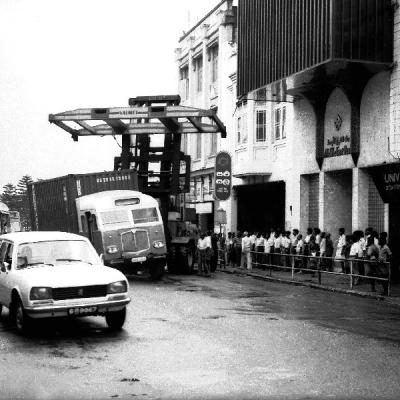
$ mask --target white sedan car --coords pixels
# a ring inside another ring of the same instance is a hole
[[[89,241],[82,236],[61,232],[18,232],[0,236],[0,314],[3,306],[8,308],[18,330],[22,332],[28,330],[33,320],[40,318],[97,315],[104,315],[108,326],[113,329],[121,329],[125,321],[126,306],[130,301],[128,293],[128,283],[126,277],[118,270],[104,266],[102,261]]]

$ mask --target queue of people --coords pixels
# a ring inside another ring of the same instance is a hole
[[[388,263],[392,254],[387,242],[387,232],[381,232],[380,234],[370,227],[364,231],[358,230],[347,236],[344,228],[338,229],[338,236],[334,243],[329,232],[323,232],[318,228],[308,228],[303,236],[297,228],[290,231],[281,231],[277,229],[270,229],[269,233],[253,232],[229,232],[224,240],[223,250],[225,254],[225,261],[227,265],[251,270],[254,264],[292,268],[292,261],[298,273],[317,269],[318,263],[320,268],[327,271],[335,271],[345,273],[351,273],[362,276],[371,276],[388,277]],[[375,292],[375,279],[368,279],[371,285],[371,289]],[[361,281],[359,276],[353,283],[357,284]],[[387,281],[383,286],[387,290]]]

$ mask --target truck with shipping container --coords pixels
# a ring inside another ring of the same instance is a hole
[[[162,218],[157,200],[150,196],[138,191],[137,173],[132,170],[70,175],[57,178],[35,182],[28,185],[28,195],[30,200],[32,225],[32,230],[49,231],[56,230],[81,234],[90,240],[107,265],[116,267],[126,273],[135,273],[148,271],[152,279],[156,280],[162,277],[166,264],[166,243]]]
[[[220,134],[222,138],[226,138],[226,128],[216,114],[215,108],[207,110],[180,105],[180,95],[162,95],[160,96],[140,96],[129,99],[129,107],[93,108],[78,109],[49,115],[49,121],[69,133],[74,141],[78,141],[80,137],[97,137],[112,136],[121,140],[121,155],[114,158],[114,169],[117,173],[123,171],[136,174],[138,182],[138,190],[157,199],[164,225],[166,243],[168,271],[191,273],[195,262],[197,232],[193,224],[196,215],[190,216],[191,209],[186,206],[185,194],[190,191],[191,159],[182,149],[183,139],[189,135],[211,135]]]

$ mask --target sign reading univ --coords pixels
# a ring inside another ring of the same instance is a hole
[[[400,200],[400,163],[394,163],[375,167],[369,169],[371,173],[376,186],[382,198],[385,203],[389,203],[393,202],[398,203]]]
[[[232,174],[232,170],[231,157],[229,153],[223,151],[216,154],[215,169],[215,191],[214,189],[215,198],[223,201],[229,199],[231,194]]]

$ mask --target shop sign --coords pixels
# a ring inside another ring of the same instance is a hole
[[[351,139],[349,135],[343,136],[334,136],[330,138],[326,139],[324,150],[324,158],[346,155],[351,154],[351,150],[350,145]]]
[[[351,106],[341,91],[335,91],[334,97],[327,107],[325,116],[324,139],[323,156],[326,158],[347,155],[351,154],[351,143],[352,139],[351,134]]]
[[[232,168],[231,157],[229,153],[223,151],[216,154],[215,169],[215,185],[214,194],[216,199],[223,201],[229,199],[231,194],[232,176]]]
[[[400,162],[395,164],[389,164],[378,167],[374,167],[370,169],[374,182],[382,198],[385,203],[394,202],[400,202]]]
[[[212,202],[206,202],[204,203],[196,203],[196,213],[199,214],[211,214],[212,212]]]

